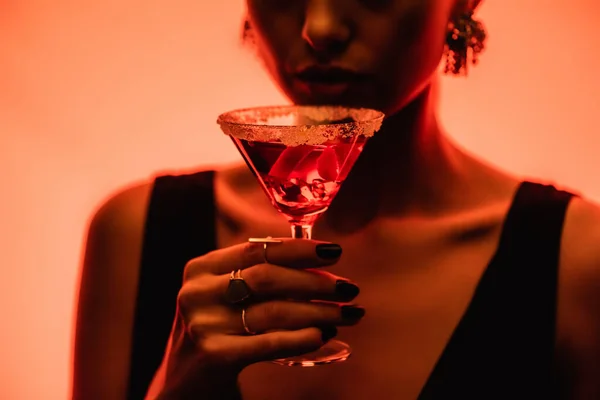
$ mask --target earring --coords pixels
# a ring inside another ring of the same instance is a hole
[[[245,19],[243,23],[242,32],[242,42],[248,44],[254,44],[254,35],[252,27],[248,19]]]
[[[483,24],[479,21],[473,18],[474,12],[474,7],[469,12],[461,14],[456,18],[449,22],[445,48],[445,56],[446,60],[444,73],[456,76],[465,75],[468,73],[468,66],[470,61],[475,66],[478,62],[479,55],[484,49],[484,43],[487,35]]]

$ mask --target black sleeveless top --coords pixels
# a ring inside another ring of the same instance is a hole
[[[458,399],[551,399],[560,397],[560,388],[555,375],[554,358],[558,265],[561,236],[566,209],[573,195],[548,186],[524,181],[518,188],[505,221],[497,250],[481,279],[470,303],[422,391],[419,400]],[[174,318],[177,294],[181,286],[183,269],[187,261],[216,249],[215,226],[215,206],[213,188],[214,172],[208,171],[189,175],[159,177],[155,181],[147,214],[134,326],[128,399],[143,399],[155,372],[160,365]]]

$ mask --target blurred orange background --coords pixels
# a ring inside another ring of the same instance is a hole
[[[234,107],[284,102],[249,51],[239,46],[244,0],[199,1],[183,0],[110,0],[96,1],[0,0],[0,164],[3,187],[0,203],[0,361],[0,399],[68,399],[70,386],[74,307],[86,224],[97,205],[118,187],[165,170],[197,168],[240,159],[233,146],[215,125],[216,114]],[[490,32],[488,49],[468,79],[443,78],[441,86],[441,119],[455,141],[513,173],[556,181],[599,200],[600,138],[598,128],[600,81],[600,4],[595,0],[503,0],[485,2],[480,13]]]

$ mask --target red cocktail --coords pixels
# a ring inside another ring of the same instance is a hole
[[[335,140],[319,145],[302,145],[290,147],[280,143],[259,142],[233,138],[234,142],[257,176],[262,186],[275,208],[285,216],[292,225],[306,226],[314,224],[315,220],[327,209],[363,148],[366,137],[354,137],[343,140]]]

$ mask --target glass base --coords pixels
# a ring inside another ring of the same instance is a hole
[[[274,360],[271,362],[284,366],[288,366],[311,367],[345,361],[351,354],[351,349],[349,345],[341,341],[335,340],[331,340],[315,351],[299,356]]]

